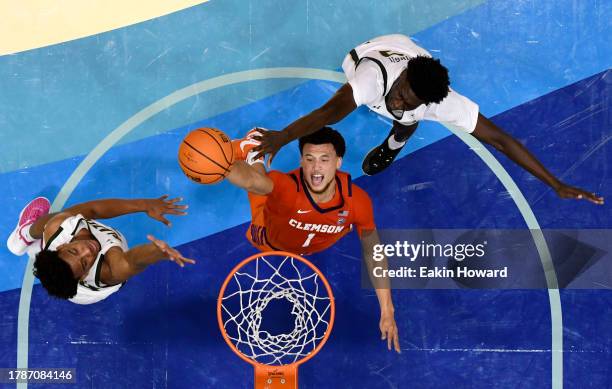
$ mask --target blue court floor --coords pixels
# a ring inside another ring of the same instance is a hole
[[[244,238],[250,215],[246,194],[227,183],[203,187],[187,180],[176,163],[177,148],[184,135],[196,127],[216,127],[237,138],[256,125],[277,130],[326,101],[340,85],[340,62],[349,49],[373,36],[404,32],[449,67],[453,88],[480,104],[480,111],[526,145],[551,172],[567,182],[609,197],[612,190],[612,109],[612,47],[609,43],[612,3],[544,0],[540,2],[472,1],[366,3],[339,1],[212,1],[176,13],[120,29],[56,45],[0,57],[0,198],[6,209],[0,216],[0,236],[8,238],[23,204],[42,194],[61,207],[96,198],[182,196],[189,207],[189,216],[174,220],[170,230],[140,214],[109,220],[134,245],[145,242],[147,232],[166,240],[199,263],[186,270],[169,263],[153,266],[104,302],[85,307],[51,299],[31,275],[27,257],[16,258],[0,246],[0,367],[75,367],[78,388],[251,388],[253,371],[226,346],[216,324],[216,299],[221,284],[232,267],[255,251]],[[336,298],[336,323],[329,341],[318,355],[300,368],[300,388],[612,388],[612,283],[598,289],[526,290],[393,290],[402,354],[389,353],[380,338],[376,296],[360,284],[360,244],[354,232],[329,250],[309,257],[329,279]],[[489,149],[523,194],[534,219],[527,219],[499,178],[463,141],[436,123],[422,123],[399,160],[380,176],[361,176],[361,158],[387,135],[390,123],[361,108],[334,127],[346,137],[348,148],[343,167],[372,198],[378,229],[475,228],[525,229],[535,221],[541,229],[611,229],[612,223],[610,200],[603,206],[559,199],[554,192],[497,152]],[[285,171],[296,168],[300,153],[294,144],[284,147],[272,168]]]

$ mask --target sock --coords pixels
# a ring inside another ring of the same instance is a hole
[[[396,150],[401,148],[405,145],[406,141],[400,142],[396,141],[395,139],[395,135],[388,137],[388,145],[391,150]]]
[[[29,224],[22,227],[20,231],[21,236],[28,241],[32,242],[36,240],[38,240],[30,235],[30,227],[31,227],[33,223],[31,224]]]

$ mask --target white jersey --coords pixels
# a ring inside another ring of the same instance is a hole
[[[101,249],[92,266],[84,279],[78,283],[77,294],[69,300],[74,303],[81,304],[91,304],[103,300],[121,288],[123,284],[113,285],[106,285],[100,279],[102,265],[106,252],[112,247],[119,247],[124,251],[128,251],[127,241],[120,232],[95,220],[87,219],[80,214],[66,218],[58,229],[44,244],[44,248],[50,250],[57,250],[58,246],[68,243],[73,240],[76,234],[83,229],[87,229],[100,244]]]
[[[397,121],[404,125],[411,125],[422,120],[429,120],[436,121],[450,128],[471,133],[475,128],[478,116],[479,108],[477,104],[451,89],[446,97],[438,104],[421,105],[412,111],[405,111],[400,121],[394,118],[388,110],[385,101],[385,97],[393,84],[406,67],[409,60],[417,56],[432,57],[426,50],[418,46],[406,36],[395,34],[374,38],[358,46],[345,57],[342,66],[353,92],[353,97],[357,106],[365,105],[375,112],[390,119]]]

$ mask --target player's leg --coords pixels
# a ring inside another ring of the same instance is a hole
[[[50,205],[49,200],[43,197],[38,197],[27,204],[21,211],[16,227],[10,235],[7,241],[7,248],[14,254],[20,256],[26,252],[29,246],[33,245],[36,241],[42,238],[42,234],[45,224],[53,215],[49,215]]]
[[[382,143],[371,150],[366,156],[362,164],[362,169],[366,175],[374,175],[386,169],[394,160],[406,143],[409,138],[415,131],[418,125],[418,122],[408,126],[403,125],[395,121],[394,124],[389,134]]]

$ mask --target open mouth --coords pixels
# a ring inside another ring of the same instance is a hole
[[[313,185],[314,186],[318,186],[322,184],[324,176],[320,174],[314,174],[312,175],[311,176],[311,181]]]

